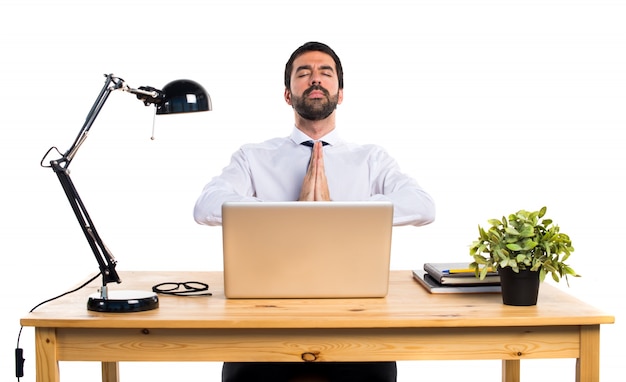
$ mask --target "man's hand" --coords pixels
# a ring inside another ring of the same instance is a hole
[[[327,181],[325,174],[323,156],[322,143],[318,141],[314,143],[314,144],[310,161],[302,186],[299,201],[330,201],[330,198]]]

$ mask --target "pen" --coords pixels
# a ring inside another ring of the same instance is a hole
[[[462,268],[458,269],[453,269],[443,270],[443,273],[447,274],[462,273],[474,273],[475,271],[474,269],[468,268]],[[493,272],[493,269],[491,268],[487,270],[490,272]]]
[[[465,269],[451,269],[443,270],[443,273],[448,273],[446,274],[453,273],[467,273],[474,272],[474,270],[472,269],[467,268]]]

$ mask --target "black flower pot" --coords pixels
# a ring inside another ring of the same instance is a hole
[[[502,298],[504,305],[525,306],[531,306],[537,303],[540,280],[539,279],[539,272],[527,270],[520,270],[518,274],[510,267],[498,268],[501,282]]]

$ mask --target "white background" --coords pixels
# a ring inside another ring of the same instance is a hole
[[[13,356],[20,320],[34,305],[81,282],[98,268],[54,173],[38,164],[51,145],[65,151],[74,139],[109,72],[124,78],[130,86],[162,87],[171,80],[188,77],[202,84],[212,96],[214,112],[156,118],[156,140],[150,140],[154,112],[124,92],[113,92],[71,167],[72,177],[102,237],[119,261],[118,270],[221,270],[221,229],[199,226],[192,219],[192,207],[203,185],[218,173],[241,144],[289,134],[294,119],[283,99],[283,70],[290,53],[305,41],[316,40],[329,44],[341,56],[345,71],[345,99],[338,111],[338,129],[347,140],[382,145],[436,198],[438,213],[436,222],[424,228],[402,227],[394,231],[392,269],[420,268],[425,261],[469,260],[468,246],[477,235],[477,225],[517,210],[548,206],[548,213],[572,239],[577,250],[569,263],[584,277],[558,287],[616,316],[616,324],[602,326],[601,381],[624,381],[624,328],[617,313],[625,308],[622,283],[623,247],[626,93],[626,9],[623,1],[593,0],[283,1],[64,1],[4,0],[0,6],[1,75],[0,152],[2,165],[0,251],[2,258],[0,380],[14,379]],[[437,380],[500,381],[499,361],[453,362],[400,362],[399,381]],[[123,381],[219,381],[220,363],[122,363]],[[573,381],[574,360],[522,361],[522,378],[526,381]],[[60,363],[63,381],[99,381],[99,363]],[[25,328],[21,343],[27,359],[25,381],[35,381],[35,354],[32,328]]]

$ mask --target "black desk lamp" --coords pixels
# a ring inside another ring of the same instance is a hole
[[[41,166],[51,168],[56,173],[59,180],[89,244],[97,260],[102,278],[102,286],[100,292],[90,296],[87,305],[88,310],[103,312],[134,312],[150,310],[158,308],[158,297],[153,292],[137,291],[108,291],[107,284],[112,282],[121,283],[121,279],[115,269],[117,262],[100,237],[69,175],[68,167],[82,144],[85,140],[91,127],[111,92],[121,90],[133,94],[146,105],[155,105],[157,115],[204,111],[212,110],[211,100],[208,94],[200,84],[190,80],[178,80],[170,82],[161,90],[144,86],[137,89],[128,87],[121,78],[108,74],[104,85],[94,104],[88,114],[86,120],[72,146],[63,154],[55,147],[50,148],[41,161]],[[53,150],[62,157],[49,161],[49,166],[43,163]]]

